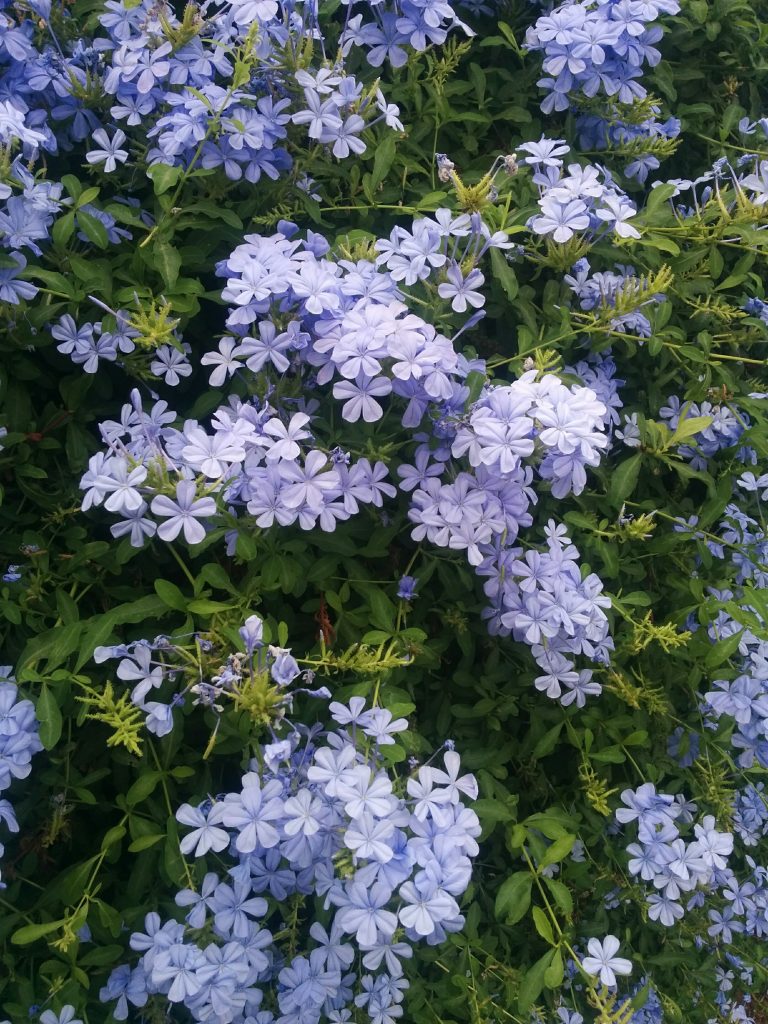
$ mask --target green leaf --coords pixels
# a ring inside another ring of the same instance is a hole
[[[101,190],[97,187],[87,187],[77,198],[75,208],[78,209],[83,206],[93,202],[98,196]]]
[[[153,181],[153,187],[155,195],[160,195],[167,191],[178,183],[183,173],[183,168],[160,163],[148,167],[147,174]]]
[[[623,744],[626,746],[639,746],[644,744],[648,738],[648,734],[646,730],[638,730],[633,732],[623,739]]]
[[[176,820],[174,815],[170,815],[167,820],[167,831],[163,854],[163,863],[166,871],[172,882],[177,883],[183,883],[185,865],[180,849],[178,832]]]
[[[618,745],[612,745],[590,755],[591,759],[600,763],[623,764],[626,760],[626,756]]]
[[[169,581],[162,579],[158,579],[154,581],[154,588],[157,594],[166,606],[175,610],[183,612],[187,611],[187,600],[178,586]]]
[[[373,169],[371,175],[371,190],[375,191],[384,180],[390,169],[394,160],[396,152],[396,140],[394,134],[388,134],[384,138],[377,146],[374,161]]]
[[[612,506],[619,507],[633,492],[638,480],[642,461],[642,455],[637,453],[624,461],[611,472],[608,497]]]
[[[76,201],[81,193],[82,186],[77,177],[71,174],[63,174],[61,180],[68,194]]]
[[[479,799],[473,805],[473,809],[477,814],[482,824],[489,822],[508,822],[514,820],[514,813],[497,799]]]
[[[544,976],[554,957],[556,951],[550,949],[527,971],[520,986],[518,998],[518,1009],[521,1014],[526,1015],[540,994],[544,986]]]
[[[574,907],[573,898],[570,891],[564,883],[558,880],[542,875],[542,880],[552,895],[559,909],[568,917],[572,915]]]
[[[697,417],[687,417],[679,422],[670,440],[670,444],[678,444],[704,430],[711,425],[714,417],[708,416],[701,416]]]
[[[101,844],[101,850],[105,851],[120,841],[126,834],[126,828],[122,825],[115,825],[106,832]]]
[[[665,236],[655,234],[645,233],[642,237],[643,244],[672,255],[679,255],[680,249],[678,245],[673,241]]]
[[[506,296],[510,301],[514,301],[519,292],[519,284],[515,272],[507,262],[502,251],[496,248],[491,248],[491,266],[494,278],[499,282]]]
[[[204,565],[197,575],[198,579],[208,583],[215,588],[227,591],[234,594],[238,594],[238,588],[230,578],[226,570],[220,564],[211,562]]]
[[[560,950],[556,949],[552,958],[552,961],[544,973],[544,983],[546,987],[551,989],[558,988],[562,983],[564,976],[564,966]]]
[[[152,251],[154,265],[159,272],[167,289],[173,289],[177,281],[182,263],[182,259],[178,250],[168,242],[159,242],[154,244]]]
[[[373,626],[383,630],[393,630],[395,622],[395,608],[393,604],[381,589],[375,587],[368,590],[366,594],[367,603],[370,609],[370,621]]]
[[[565,811],[557,807],[551,807],[546,812],[532,814],[525,819],[524,824],[543,833],[548,838],[554,840],[566,835],[577,826],[576,821]],[[587,729],[585,736],[589,733]]]
[[[539,935],[549,943],[554,945],[554,935],[551,922],[544,910],[537,906],[534,906],[532,912],[535,927]]]
[[[663,207],[669,199],[673,198],[677,191],[677,187],[672,184],[663,183],[651,189],[650,194],[646,203],[644,212],[650,214],[654,213]]]
[[[65,246],[72,237],[75,229],[74,212],[70,210],[56,220],[51,231],[51,236],[55,245],[61,247]]]
[[[152,794],[162,777],[161,773],[157,771],[150,771],[140,777],[131,785],[126,794],[126,803],[130,808],[140,803]]]
[[[737,651],[742,639],[743,630],[740,630],[725,639],[712,643],[704,656],[704,663],[710,668],[717,667],[730,658]]]
[[[545,854],[539,863],[538,868],[542,869],[553,864],[558,863],[570,854],[577,836],[566,834],[554,840],[547,849]]]
[[[44,659],[47,663],[47,672],[59,666],[78,646],[83,628],[82,621],[65,626],[60,626],[48,631],[29,641],[23,651],[19,662],[20,670],[28,678],[32,677],[37,666]]]
[[[196,599],[187,604],[186,609],[190,612],[201,615],[209,615],[231,610],[234,606],[231,604],[205,599]]]
[[[62,732],[62,715],[56,699],[48,685],[44,683],[36,704],[36,716],[40,724],[39,736],[44,748],[49,751],[57,744]]]
[[[166,838],[164,833],[153,834],[141,836],[129,844],[128,851],[132,853],[140,852],[150,848]]]
[[[63,918],[55,921],[49,922],[42,924],[34,924],[26,925],[14,932],[11,937],[11,942],[16,945],[27,945],[52,932],[57,930],[65,923]]]
[[[481,372],[472,370],[466,377],[464,383],[469,390],[469,394],[466,403],[465,408],[469,408],[478,399],[486,380],[486,374]]]
[[[533,759],[539,759],[551,753],[555,748],[563,726],[563,722],[559,722],[548,730],[538,741],[534,747],[531,755]]]
[[[77,227],[85,234],[86,238],[99,248],[104,250],[108,245],[108,236],[107,231],[103,223],[96,217],[92,214],[80,208],[77,212]]]
[[[243,222],[239,216],[230,208],[220,203],[216,203],[209,200],[202,200],[184,208],[184,213],[200,213],[211,219],[220,220],[237,230],[242,232],[243,226]]]
[[[83,966],[110,966],[119,961],[123,953],[123,947],[118,945],[108,945],[104,946],[100,946],[79,957],[78,962]]]
[[[68,297],[73,298],[76,294],[73,286],[73,282],[63,275],[57,272],[38,267],[33,266],[26,269],[24,276],[43,281],[46,286],[53,291]]]
[[[519,921],[526,913],[530,905],[533,877],[529,871],[522,871],[516,873],[502,883],[495,900],[495,914],[497,918],[510,925]]]

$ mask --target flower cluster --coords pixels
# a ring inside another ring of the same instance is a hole
[[[531,526],[534,472],[558,499],[585,489],[587,467],[596,466],[609,441],[605,426],[615,418],[615,389],[606,384],[611,412],[588,387],[564,385],[557,377],[529,371],[511,385],[487,385],[471,404],[466,379],[485,370],[481,362],[469,363],[433,325],[411,311],[403,287],[430,289],[438,309],[450,300],[452,314],[483,305],[481,259],[490,247],[506,247],[506,235],[490,232],[478,215],[456,217],[442,210],[378,242],[376,260],[333,259],[325,239],[312,232],[302,241],[289,223],[273,236],[250,235],[218,269],[227,280],[222,296],[233,304],[226,324],[231,332],[201,362],[212,367],[211,383],[220,387],[231,375],[252,374],[274,379],[276,401],[232,398],[213,415],[210,434],[197,420],[186,420],[180,430],[163,401],[145,413],[136,390],[119,420],[101,424],[110,453],[94,455],[81,482],[84,509],[99,505],[124,517],[111,531],[138,546],[154,535],[169,542],[182,533],[190,544],[201,540],[216,515],[246,513],[259,528],[293,525],[330,531],[365,505],[377,507],[396,495],[384,461],[352,460],[340,444],[313,436],[312,404],[282,396],[280,381],[290,374],[329,389],[341,408],[341,424],[376,423],[391,402],[405,403],[401,424],[414,430],[426,423],[431,430],[417,436],[413,459],[396,467],[401,490],[409,493],[413,538],[463,552],[486,582],[491,629],[543,649],[538,662],[569,688],[565,703],[600,690],[561,653],[582,653],[605,661],[610,646],[600,581],[580,579],[576,550],[552,525],[546,554],[524,553],[514,545],[521,527]],[[559,697],[559,685],[551,681],[539,687]],[[436,287],[428,278],[443,275]]]
[[[384,496],[395,494],[393,486],[385,482],[386,466],[362,458],[352,464],[344,452],[329,456],[311,444],[310,417],[301,411],[283,419],[269,403],[233,401],[216,413],[211,435],[197,421],[187,420],[182,430],[167,425],[176,418],[164,402],[157,402],[146,412],[136,390],[121,419],[103,425],[104,435],[114,454],[93,456],[80,484],[85,491],[83,508],[104,504],[105,508],[124,517],[112,527],[113,537],[130,536],[132,545],[140,547],[153,535],[170,542],[182,532],[188,544],[201,542],[219,509],[213,495],[219,493],[231,514],[242,505],[259,528],[297,523],[304,531],[318,527],[330,531],[366,504],[381,505]],[[177,481],[168,485],[171,474]]]
[[[639,238],[639,231],[628,221],[637,214],[636,208],[604,168],[571,162],[564,173],[562,159],[570,150],[563,140],[553,140],[542,137],[539,141],[521,144],[518,148],[526,154],[522,161],[533,168],[532,180],[538,186],[540,213],[529,220],[528,227],[536,234],[547,238],[558,244],[564,244],[574,239],[592,242],[612,231],[620,238]]]
[[[682,178],[671,179],[667,182],[653,182],[652,187],[671,186],[673,190],[669,202],[678,220],[700,219],[711,211],[718,215],[740,215],[761,229],[762,208],[768,201],[768,161],[764,160],[761,154],[746,151],[732,163],[725,157],[719,157],[712,166],[694,179]],[[743,306],[744,312],[761,319],[762,299],[748,299]]]
[[[628,265],[617,265],[616,270],[591,273],[590,263],[585,257],[575,263],[570,274],[565,277],[565,282],[576,297],[582,310],[607,316],[609,326],[611,330],[648,339],[653,331],[648,317],[641,311],[643,306],[664,303],[666,296],[659,292],[647,296],[643,294],[642,280],[637,276],[634,266]],[[607,310],[616,310],[616,315],[610,315]],[[629,311],[623,311],[623,306],[630,306]]]
[[[749,428],[749,418],[747,414],[737,409],[732,402],[717,403],[706,400],[699,403],[682,401],[673,394],[659,411],[659,416],[671,431],[675,431],[681,422],[691,418],[704,417],[711,420],[708,426],[696,432],[691,439],[691,444],[680,445],[677,450],[681,457],[686,458],[695,469],[706,469],[709,460],[719,451],[736,447],[743,433]],[[737,451],[737,458],[746,463],[754,463],[757,455],[752,448],[740,447]]]
[[[406,62],[408,48],[421,52],[431,45],[443,45],[451,29],[458,28],[468,35],[474,34],[470,28],[460,20],[448,0],[394,0],[388,3],[356,4],[343,0],[349,11],[355,6],[365,7],[365,13],[349,16],[341,37],[341,43],[344,50],[354,45],[363,47],[366,51],[366,58],[369,65],[378,69],[386,60],[394,67],[402,67]],[[464,6],[474,7],[474,3],[467,4],[467,0],[462,0]],[[372,20],[363,20],[367,15]]]
[[[13,161],[8,173],[8,184],[0,183],[0,244],[8,253],[0,263],[0,301],[16,305],[37,295],[38,288],[21,277],[27,266],[27,259],[20,250],[25,249],[37,256],[42,254],[41,244],[48,240],[53,220],[63,205],[61,184],[48,181],[38,181],[28,170],[21,155]]]
[[[627,790],[622,793],[623,806],[615,813],[619,823],[637,823],[638,841],[627,846],[630,873],[660,890],[648,896],[648,917],[670,928],[688,912],[707,907],[706,936],[696,934],[697,948],[706,948],[723,966],[716,966],[718,988],[716,1002],[723,1016],[738,1010],[740,1004],[733,991],[734,968],[739,971],[741,981],[751,986],[753,968],[728,949],[737,934],[762,940],[768,933],[768,871],[746,855],[747,874],[741,880],[731,865],[734,852],[734,836],[716,828],[714,818],[709,814],[693,826],[694,838],[681,836],[681,830],[693,822],[696,806],[683,797],[657,793],[653,785],[646,782],[635,791]],[[747,786],[737,797],[734,807],[734,829],[747,846],[755,845],[767,815],[762,795],[754,786]],[[684,907],[680,897],[690,893]],[[730,1020],[742,1019],[737,1012]],[[713,895],[718,897],[717,905],[713,906]]]
[[[116,1000],[115,1019],[126,1020],[130,1006],[143,1007],[150,994],[161,994],[172,1004],[184,1005],[196,1021],[302,1024],[348,1020],[356,1009],[373,1022],[397,1020],[408,984],[401,963],[412,956],[414,943],[438,944],[464,924],[457,900],[468,886],[480,828],[477,817],[463,802],[478,795],[474,776],[461,774],[460,756],[448,744],[439,767],[426,763],[406,779],[391,775],[382,751],[408,723],[358,697],[329,706],[337,728],[292,730],[286,739],[263,747],[242,778],[240,790],[177,809],[176,819],[191,830],[181,841],[182,853],[200,858],[212,851],[233,862],[223,878],[217,870],[207,871],[199,891],[184,888],[175,899],[186,911],[185,924],[148,913],[144,932],[131,935],[131,948],[143,954],[135,967],[116,968],[100,995],[104,1001]]]
[[[46,155],[76,148],[94,170],[111,177],[136,160],[155,174],[158,165],[173,169],[158,186],[162,192],[178,181],[182,173],[221,171],[227,180],[256,183],[263,177],[274,180],[293,169],[292,145],[322,145],[336,159],[365,153],[375,125],[402,132],[397,106],[387,103],[377,84],[370,86],[345,70],[344,59],[353,48],[363,48],[371,65],[378,67],[386,57],[399,66],[410,51],[443,41],[454,25],[466,30],[448,3],[359,4],[375,18],[365,25],[354,3],[346,4],[343,24],[328,28],[330,38],[341,32],[341,57],[331,68],[325,59],[313,69],[307,39],[316,40],[322,58],[325,45],[315,4],[263,0],[228,0],[187,9],[180,20],[170,4],[143,0],[135,4],[115,0],[106,6],[93,35],[82,39],[65,7],[52,16],[50,4],[5,7],[0,13],[0,69],[4,87],[0,103],[0,145],[5,153],[22,150],[0,179],[0,240],[11,255],[0,264],[0,300],[14,304],[34,297],[38,287],[24,280],[25,248],[40,256],[55,216],[75,198],[62,198],[62,185],[29,172]],[[101,244],[131,237],[131,231],[117,223],[141,225],[153,222],[133,198],[117,196],[110,213],[89,202],[79,202],[69,212],[58,241],[72,237]],[[116,358],[110,342],[99,339],[81,361],[93,372],[100,358]],[[305,175],[296,177],[296,188],[311,192],[312,183]],[[95,98],[108,97],[101,116]]]
[[[531,370],[510,386],[488,386],[463,419],[441,426],[437,449],[424,442],[417,450],[415,464],[400,466],[401,488],[412,491],[409,517],[414,524],[411,537],[465,552],[467,559],[484,582],[484,590],[491,603],[485,613],[491,632],[528,643],[545,675],[536,679],[536,688],[565,704],[583,705],[587,694],[601,692],[588,670],[577,672],[566,654],[582,654],[605,661],[611,646],[604,609],[609,604],[596,575],[582,581],[577,562],[578,553],[563,529],[550,520],[546,529],[547,549],[525,551],[516,544],[521,528],[533,524],[529,508],[535,503],[534,468],[525,462],[536,453],[536,474],[549,483],[556,498],[581,491],[586,483],[586,465],[596,465],[608,441],[603,425],[607,410],[590,389],[573,385],[569,390],[558,378],[547,374],[539,381]],[[470,468],[449,474],[449,454],[455,459],[466,457]]]
[[[2,666],[0,670],[0,795],[10,787],[14,779],[26,778],[31,773],[31,756],[42,750],[34,707],[31,701],[19,698],[18,691],[9,666]],[[19,832],[19,826],[11,803],[6,799],[0,799],[0,820],[11,832]],[[5,850],[0,842],[0,857]],[[5,886],[0,881],[0,889]]]
[[[737,754],[737,762],[742,768],[750,769],[756,761],[763,768],[768,767],[768,673],[765,666],[768,644],[723,611],[717,617],[710,628],[710,636],[714,641],[740,632],[738,651],[740,656],[739,674],[733,679],[714,679],[712,689],[705,693],[703,709],[710,721],[715,722],[723,718],[734,723],[730,741]],[[765,586],[766,572],[761,568],[762,580],[757,581],[758,586]],[[720,595],[724,601],[734,597],[728,590]],[[762,548],[767,545],[763,539]]]
[[[230,180],[258,181],[263,174],[274,179],[292,165],[284,145],[290,123],[308,125],[309,138],[330,146],[337,158],[366,149],[359,132],[381,119],[400,130],[396,108],[387,105],[377,88],[371,91],[342,70],[313,72],[305,66],[303,46],[307,37],[322,40],[316,7],[310,3],[280,4],[273,0],[228,0],[177,16],[170,5],[144,1],[138,4],[111,3],[99,19],[102,34],[72,44],[66,29],[60,39],[49,23],[50,43],[36,49],[34,20],[21,10],[7,9],[2,15],[6,43],[0,51],[7,88],[3,103],[2,142],[20,142],[27,156],[90,140],[86,159],[109,174],[127,161],[132,143],[125,133],[139,127],[152,142],[146,160],[177,166],[222,167]],[[376,24],[365,25],[348,4],[342,40],[344,54],[357,45],[375,49],[372,62],[379,64],[388,54],[401,63],[409,48],[424,49],[434,41],[443,41],[451,27],[461,24],[448,4],[417,5],[407,1],[376,9],[377,19],[392,27],[382,48],[377,42]],[[104,93],[109,97],[111,123],[100,123],[88,98]],[[51,12],[40,11],[45,21]]]
[[[649,104],[650,116],[643,116],[637,121],[624,121],[617,117],[609,120],[596,114],[583,114],[577,120],[580,147],[584,150],[609,150],[628,156],[628,162],[624,168],[624,175],[644,185],[650,172],[660,167],[660,159],[671,154],[676,146],[681,130],[681,121],[675,117],[668,117],[663,121],[657,120],[661,109],[655,104]]]
[[[663,29],[656,22],[661,14],[678,14],[680,7],[676,0],[568,0],[550,12],[542,16],[528,30],[525,41],[526,49],[543,53],[543,69],[546,76],[537,83],[549,93],[540,106],[545,113],[566,110],[572,105],[603,94],[629,106],[648,94],[640,82],[644,63],[654,67],[662,57],[655,45],[663,37]]]
[[[604,428],[609,435],[614,427],[620,424],[620,410],[624,404],[619,391],[626,381],[616,376],[617,366],[609,348],[601,353],[591,353],[576,363],[564,368],[564,372],[577,378],[596,395],[598,400],[605,406],[606,412],[603,420]]]
[[[648,98],[647,90],[641,82],[644,66],[656,66],[662,57],[656,46],[664,36],[658,17],[678,13],[681,7],[676,0],[567,0],[539,18],[527,31],[525,42],[527,49],[542,53],[544,77],[536,83],[547,93],[540,106],[545,113],[574,109],[582,115],[576,120],[582,149],[616,149],[631,158],[624,172],[644,183],[650,170],[659,167],[658,155],[668,155],[675,150],[673,140],[680,134],[680,122],[675,117],[659,122],[660,107]]]
[[[716,559],[733,579],[734,590],[724,586],[717,590],[710,588],[710,599],[717,601],[719,607],[706,624],[707,637],[713,644],[739,639],[734,649],[734,678],[721,678],[711,681],[712,688],[703,695],[700,706],[708,727],[717,730],[719,725],[725,726],[739,766],[747,771],[756,763],[765,769],[768,765],[768,643],[760,634],[764,616],[759,606],[750,599],[750,592],[765,590],[768,585],[768,537],[763,525],[760,503],[768,491],[768,475],[757,476],[750,470],[734,480],[735,500],[727,505],[716,533],[706,534],[698,529],[698,517],[694,515],[675,525],[675,531],[684,533],[705,547],[707,555]],[[700,627],[692,614],[686,624],[694,631]],[[754,504],[752,516],[741,506]],[[743,622],[739,606],[749,618]],[[759,828],[760,819],[752,816],[755,826]],[[745,832],[753,828],[747,823]]]
[[[57,349],[63,354],[68,355],[75,364],[82,366],[84,373],[97,374],[100,360],[114,363],[120,354],[128,354],[134,351],[138,331],[130,325],[130,314],[124,310],[118,310],[110,321],[87,322],[77,325],[71,315],[65,313],[51,329],[51,335],[58,342]],[[170,345],[165,345],[157,349],[152,369],[158,376],[162,373],[168,383],[177,383],[179,373],[192,372],[188,362],[184,361],[182,352]],[[169,380],[172,369],[177,378]],[[180,356],[182,360],[173,360],[173,356]]]
[[[768,799],[764,794],[765,788],[764,783],[760,782],[756,784],[748,784],[736,794],[733,807],[733,821],[734,829],[746,847],[756,846],[768,833]]]
[[[589,669],[576,669],[573,657],[582,655],[597,663],[608,663],[613,645],[604,609],[610,606],[610,599],[602,593],[602,582],[593,572],[582,579],[577,560],[580,555],[563,527],[550,521],[545,529],[547,545],[544,551],[533,549],[527,551],[497,543],[477,568],[478,575],[486,577],[483,589],[490,602],[484,614],[490,631],[496,635],[509,636],[531,645],[532,654],[543,673],[534,679],[536,689],[567,706],[583,707],[587,696],[600,694],[602,688]]]
[[[227,657],[223,664],[212,664],[206,678],[201,668],[189,671],[190,653],[181,643],[181,638],[156,637],[153,641],[140,640],[125,644],[97,647],[93,655],[97,664],[120,658],[116,671],[117,678],[131,686],[130,702],[144,714],[146,728],[160,738],[170,733],[174,725],[174,710],[188,703],[213,710],[218,720],[226,702],[250,713],[256,723],[274,725],[291,710],[296,694],[327,698],[331,693],[324,687],[313,689],[293,685],[301,674],[298,664],[289,649],[265,642],[263,620],[257,615],[250,615],[239,631],[245,650]],[[193,663],[200,666],[211,650],[211,643],[195,635],[192,642]],[[164,701],[146,699],[163,694],[168,698]],[[312,673],[304,673],[308,683]]]
[[[696,807],[680,796],[657,793],[653,783],[644,783],[636,790],[625,790],[621,795],[623,806],[616,811],[616,819],[620,824],[637,823],[637,841],[627,846],[629,873],[651,883],[659,891],[648,896],[648,914],[650,918],[670,927],[684,915],[684,909],[680,900],[682,894],[722,882],[733,847],[733,835],[716,830],[713,816],[705,816],[693,829],[695,838],[686,840],[681,833],[680,826],[692,823]],[[695,897],[689,901],[689,908],[701,905]]]

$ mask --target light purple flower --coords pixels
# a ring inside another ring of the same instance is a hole
[[[176,501],[165,495],[154,496],[150,510],[156,515],[163,517],[167,520],[158,527],[158,536],[165,541],[172,541],[183,531],[185,540],[190,544],[198,543],[204,539],[206,532],[205,528],[199,520],[216,514],[216,502],[210,497],[195,499],[196,485],[194,481],[182,480],[176,486]]]

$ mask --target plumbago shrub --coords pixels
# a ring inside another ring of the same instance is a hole
[[[768,8],[741,0],[586,0],[558,4],[401,1],[312,4],[271,0],[193,3],[0,1],[0,456],[3,644],[0,655],[0,1021],[54,1024],[179,1021],[218,1024],[418,1024],[748,1022],[768,1021],[768,584],[766,403],[768,150],[765,68]]]

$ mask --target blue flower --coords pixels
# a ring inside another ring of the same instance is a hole
[[[418,585],[418,578],[409,575],[405,575],[400,578],[397,592],[397,596],[403,600],[410,601],[416,599],[416,589]]]
[[[76,1010],[71,1004],[66,1004],[57,1014],[52,1010],[47,1010],[42,1013],[40,1017],[40,1024],[84,1024],[80,1018],[75,1016]]]
[[[103,163],[105,173],[111,173],[116,169],[117,163],[125,163],[128,157],[128,151],[119,147],[126,141],[126,135],[122,130],[118,129],[111,140],[105,130],[100,128],[94,132],[92,138],[100,148],[89,150],[86,154],[86,159],[89,164]]]
[[[6,302],[13,305],[17,305],[23,300],[30,300],[37,294],[38,288],[30,282],[18,279],[18,275],[24,270],[27,264],[26,258],[20,252],[10,252],[7,258],[17,266],[0,266],[0,302]]]

